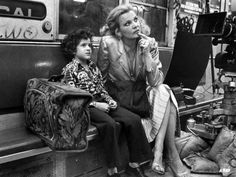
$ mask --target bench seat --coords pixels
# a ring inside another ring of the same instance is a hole
[[[50,152],[51,150],[47,145],[43,143],[39,137],[26,129],[24,125],[25,124],[24,119],[25,116],[23,112],[18,112],[20,113],[15,113],[3,115],[0,115],[0,164],[9,161],[16,159],[25,158],[31,156],[41,154],[46,152]],[[217,102],[222,100],[222,96],[218,97],[209,97],[211,98],[205,97],[208,100],[200,102],[195,105],[189,106],[184,107],[184,106],[180,107],[179,112],[180,110],[180,116],[188,115],[201,110],[206,109],[209,107],[210,102]],[[87,136],[88,141],[96,140],[98,136],[98,132],[95,126],[91,125],[90,124]]]
[[[11,154],[15,153],[32,149],[44,147],[46,145],[41,141],[42,140],[24,127],[19,127],[21,128],[10,129],[4,130],[0,132],[0,156],[8,155]]]
[[[24,127],[19,127],[1,130],[0,133],[0,164],[15,160],[16,160],[36,155],[41,154],[52,151],[38,136],[34,134],[26,128],[23,126]],[[87,137],[88,141],[90,141],[96,139],[98,135],[97,128],[92,125],[89,126],[89,132],[88,130]]]

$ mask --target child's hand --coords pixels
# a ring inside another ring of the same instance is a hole
[[[100,110],[108,113],[110,111],[110,107],[109,104],[108,104],[104,102],[96,102],[95,107]]]
[[[112,109],[116,109],[117,107],[117,102],[113,100],[110,100],[108,104],[109,104],[111,110]]]

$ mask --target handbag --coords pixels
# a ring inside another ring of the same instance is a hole
[[[117,101],[119,105],[129,110],[134,113],[138,114],[141,118],[146,118],[150,116],[150,106],[147,95],[146,90],[146,82],[144,81],[136,81],[126,80],[124,81],[107,81],[106,84],[107,89],[109,93],[113,98],[113,99]]]
[[[36,78],[28,80],[24,100],[25,119],[27,128],[40,137],[51,149],[59,151],[76,152],[80,152],[86,150],[88,146],[87,136],[87,132],[89,127],[90,121],[88,106],[92,99],[92,95],[80,89],[71,87],[66,85],[59,82],[51,82],[46,79]]]

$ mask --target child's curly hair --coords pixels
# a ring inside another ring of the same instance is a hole
[[[81,29],[74,31],[66,36],[63,40],[61,46],[62,51],[65,57],[70,60],[73,59],[76,52],[76,48],[78,44],[79,44],[82,39],[92,39],[93,34],[90,30],[89,28],[83,28],[85,29]]]

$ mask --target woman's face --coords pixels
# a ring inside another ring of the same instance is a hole
[[[138,38],[139,37],[138,33],[140,32],[140,23],[138,18],[134,11],[130,11],[126,13],[125,13],[120,16],[118,20],[119,24],[119,31],[122,37],[130,39]]]

